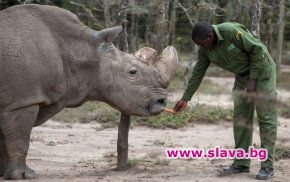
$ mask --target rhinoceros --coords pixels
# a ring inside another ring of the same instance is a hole
[[[112,43],[124,27],[118,26],[97,31],[93,30],[81,23],[77,16],[66,10],[52,6],[30,5],[19,5],[7,9],[0,12],[0,175],[7,179],[27,179],[36,177],[35,172],[26,165],[26,158],[29,146],[30,135],[32,128],[45,122],[66,107],[77,107],[87,101],[100,101],[108,104],[126,114],[140,116],[151,116],[161,113],[165,107],[167,94],[166,89],[176,67],[178,58],[176,50],[170,46],[164,49],[163,53],[158,56],[148,49],[138,51],[136,55],[128,54],[118,50]],[[154,64],[142,64],[147,60],[155,60]]]

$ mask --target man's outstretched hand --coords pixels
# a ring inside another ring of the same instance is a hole
[[[187,101],[186,101],[182,99],[180,100],[176,103],[176,104],[174,108],[174,111],[178,113],[178,112],[182,112],[186,107],[187,105]]]

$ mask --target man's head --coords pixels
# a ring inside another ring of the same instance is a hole
[[[211,49],[212,45],[214,41],[214,30],[210,23],[204,22],[200,22],[196,24],[195,24],[192,31],[192,40],[198,45],[203,47],[207,49]]]

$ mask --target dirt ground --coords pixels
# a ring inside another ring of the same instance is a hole
[[[165,155],[165,149],[173,147],[178,148],[201,148],[208,149],[217,146],[228,148],[233,148],[233,136],[232,123],[228,122],[223,122],[209,125],[203,124],[196,124],[187,128],[178,130],[172,129],[155,129],[144,127],[135,127],[130,129],[129,138],[129,162],[131,166],[127,171],[115,171],[116,161],[117,128],[103,129],[99,123],[67,123],[50,120],[43,125],[35,128],[32,131],[29,154],[27,158],[27,162],[30,167],[36,170],[39,176],[37,180],[25,180],[34,182],[43,181],[71,181],[75,182],[108,181],[167,181],[258,181],[253,179],[259,170],[260,165],[257,160],[253,160],[250,174],[226,175],[222,175],[222,168],[230,165],[233,160],[217,160],[197,159],[193,160],[179,159],[168,160]],[[233,104],[230,94],[234,79],[230,78],[219,78],[207,77],[221,88],[223,88],[226,94],[222,95],[217,95],[198,93],[193,98],[189,105],[194,107],[198,103],[231,108]],[[275,177],[268,181],[290,181],[290,159],[281,159],[275,163]],[[290,146],[290,119],[279,118],[278,135],[278,143],[286,146]],[[278,90],[278,100],[290,100],[290,91]],[[254,136],[254,144],[260,144],[258,127],[255,125]],[[182,96],[182,92],[171,94],[169,100],[175,102]],[[0,181],[4,181],[1,177]]]
[[[36,170],[39,176],[37,180],[25,180],[28,181],[78,181],[84,182],[99,181],[204,181],[257,181],[253,179],[259,168],[259,161],[252,161],[251,174],[244,174],[224,176],[221,172],[222,168],[231,164],[232,160],[216,160],[198,159],[192,160],[179,159],[167,160],[165,154],[165,149],[169,147],[186,148],[191,148],[195,147],[207,149],[216,146],[228,147],[232,148],[233,144],[233,137],[232,124],[228,122],[217,125],[206,125],[198,124],[182,130],[176,130],[170,129],[162,130],[143,127],[135,127],[130,130],[129,139],[129,158],[131,165],[130,169],[126,171],[115,171],[116,163],[116,150],[117,128],[113,128],[101,130],[99,123],[78,124],[80,123],[69,124],[61,123],[50,120],[43,125],[33,129],[29,153],[27,162],[29,166]],[[268,181],[289,181],[290,177],[290,159],[285,160],[280,160],[275,163],[275,170],[276,176]],[[280,120],[278,142],[290,141],[289,128],[289,120]],[[259,143],[258,127],[255,127],[254,138],[254,143]]]

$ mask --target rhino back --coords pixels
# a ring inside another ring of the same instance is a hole
[[[48,105],[60,99],[64,95],[66,84],[65,72],[63,67],[62,52],[57,39],[62,34],[56,31],[58,20],[54,25],[49,25],[47,21],[57,17],[58,14],[65,14],[67,17],[67,12],[55,13],[54,11],[59,12],[59,9],[53,8],[46,6],[29,5],[25,6],[16,6],[0,12],[0,22],[1,26],[0,33],[0,104],[0,111],[8,107],[12,109],[19,107],[40,103]],[[60,20],[65,17],[59,16]],[[74,17],[71,18],[73,21]]]

